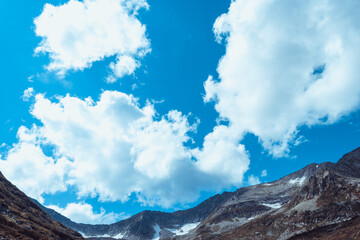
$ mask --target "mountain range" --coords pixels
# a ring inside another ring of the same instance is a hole
[[[337,163],[326,162],[319,164],[311,164],[298,171],[273,182],[241,188],[234,192],[226,192],[213,196],[193,208],[169,213],[154,211],[143,211],[127,219],[108,225],[93,225],[76,223],[54,211],[43,206],[39,202],[33,201],[51,218],[62,224],[90,239],[126,239],[130,240],[165,239],[185,240],[192,239],[294,239],[360,239],[360,147],[342,157]],[[2,209],[12,203],[10,198],[6,204],[5,199],[0,206],[0,217],[5,217]],[[27,198],[24,194],[20,198]]]

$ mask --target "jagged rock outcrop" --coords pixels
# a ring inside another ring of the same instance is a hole
[[[0,172],[0,239],[20,239],[49,240],[53,239],[64,240],[83,239],[81,235],[57,222],[52,219],[43,211],[29,198],[11,183],[5,179],[5,178]]]

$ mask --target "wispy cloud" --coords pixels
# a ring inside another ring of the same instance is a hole
[[[31,87],[27,88],[26,90],[24,90],[22,98],[24,101],[29,101],[29,99],[33,96],[34,92],[34,89]]]

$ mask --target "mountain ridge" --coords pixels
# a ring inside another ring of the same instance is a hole
[[[145,210],[127,219],[111,224],[89,224],[77,223],[51,209],[45,207],[35,200],[34,201],[41,208],[50,215],[53,219],[62,223],[66,226],[81,233],[86,236],[117,235],[118,229],[123,229],[139,235],[144,239],[151,238],[155,232],[153,228],[154,225],[158,224],[167,228],[171,228],[177,225],[202,221],[210,212],[216,208],[219,204],[230,196],[231,192],[226,192],[214,195],[193,208],[185,210],[179,210],[171,213],[156,211]],[[140,229],[136,222],[140,222],[143,229]],[[187,215],[191,215],[191,217],[187,217]]]
[[[29,198],[16,187],[7,180],[0,171],[0,233],[1,239],[44,239],[42,240],[51,239],[72,240],[83,239],[81,235],[53,220],[43,211]]]
[[[156,211],[143,211],[129,218],[110,225],[103,225],[75,224],[75,226],[66,225],[88,236],[98,236],[116,237],[120,239],[222,239],[230,239],[305,239],[300,236],[312,235],[330,236],[318,229],[329,231],[328,226],[336,226],[340,229],[350,229],[349,223],[357,224],[359,220],[351,220],[360,216],[360,166],[360,147],[346,154],[336,163],[326,162],[319,164],[310,164],[299,170],[275,181],[241,188],[233,192],[226,192],[213,196],[193,208],[167,213]],[[183,227],[191,224],[192,229],[180,232]],[[289,217],[292,213],[295,217],[293,222]],[[264,234],[256,237],[256,231]],[[349,195],[354,199],[345,199]],[[333,202],[324,200],[333,198]],[[352,212],[348,209],[356,209]],[[340,215],[341,211],[346,215]],[[266,233],[261,229],[267,229]],[[287,224],[292,227],[286,228]]]

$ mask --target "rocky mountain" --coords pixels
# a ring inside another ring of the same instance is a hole
[[[80,232],[83,236],[92,237],[100,237],[104,238],[111,237],[117,239],[152,239],[155,235],[159,235],[160,231],[163,237],[166,236],[170,237],[176,234],[172,233],[185,234],[188,229],[192,227],[195,227],[215,210],[219,206],[229,198],[233,194],[226,191],[225,193],[216,195],[199,204],[198,206],[187,210],[178,211],[171,213],[156,211],[143,211],[129,218],[110,225],[96,225],[76,223],[65,217],[53,210],[43,206],[35,200],[33,201],[36,203],[50,216],[55,220],[76,231]]]
[[[53,239],[64,240],[83,239],[80,234],[72,230],[53,220],[43,211],[29,198],[17,188],[4,178],[4,177],[0,172],[0,239],[12,240],[13,239],[32,239],[40,240],[38,239],[48,240]]]
[[[336,163],[311,164],[296,172],[271,183],[267,183],[241,188],[232,193],[227,192],[213,197],[188,210],[167,213],[152,211],[144,211],[128,219],[109,225],[97,225],[77,224],[49,209],[43,208],[48,214],[65,225],[88,236],[107,238],[128,239],[248,239],[360,239],[360,147],[344,156]]]
[[[262,184],[237,190],[232,197],[225,202],[214,211],[195,229],[187,235],[176,237],[176,239],[360,239],[359,219],[360,215],[360,148],[347,154],[337,163],[312,164],[275,182]]]

